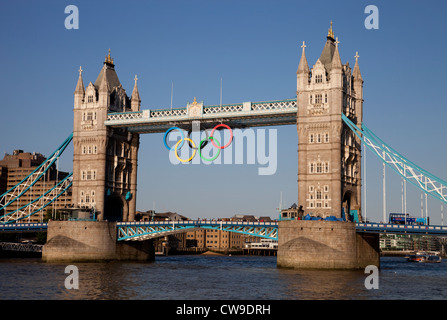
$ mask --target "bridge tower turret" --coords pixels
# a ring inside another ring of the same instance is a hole
[[[92,82],[84,89],[80,70],[79,80],[75,91],[74,110],[73,144],[74,144],[72,202],[74,207],[95,211],[99,220],[120,221],[134,220],[136,205],[136,176],[139,141],[139,135],[120,128],[109,128],[104,125],[108,112],[129,112],[134,110],[135,106],[133,100],[129,99],[118,78],[110,51],[94,84]],[[138,91],[135,84],[134,93],[137,89],[138,99],[138,108],[140,103]]]
[[[363,83],[357,61],[353,74],[348,62],[342,65],[339,50],[339,40],[335,38],[331,23],[324,49],[310,71],[305,56],[304,44],[301,58],[297,73],[297,103],[298,107],[297,122],[297,129],[299,138],[298,155],[298,204],[303,206],[305,215],[309,214],[322,217],[333,216],[349,219],[361,217],[361,145],[359,140],[343,122],[341,116],[342,112],[357,124],[361,126],[362,116],[362,93]]]

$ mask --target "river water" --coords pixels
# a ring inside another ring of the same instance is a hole
[[[183,255],[179,256],[157,256],[155,262],[134,263],[126,262],[92,263],[74,263],[78,270],[78,289],[66,289],[65,280],[72,274],[64,271],[68,264],[45,263],[38,259],[0,259],[0,300],[7,300],[111,300],[282,300],[414,300],[430,300],[447,299],[447,261],[432,264],[407,262],[404,258],[390,257],[381,257],[381,266],[378,279],[379,289],[365,289],[365,280],[368,275],[363,270],[351,271],[296,270],[277,268],[276,257],[252,256],[226,256]]]

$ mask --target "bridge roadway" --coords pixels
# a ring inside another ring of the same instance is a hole
[[[196,230],[202,228],[234,232],[249,235],[275,240],[278,240],[278,222],[256,222],[234,221],[212,220],[196,220],[174,221],[166,220],[168,221],[117,222],[117,241],[136,240],[143,240],[178,233]],[[447,236],[447,226],[433,225],[405,225],[369,222],[365,223],[356,223],[356,232],[373,233],[410,234],[441,236]],[[29,232],[46,231],[48,227],[48,223],[18,223],[0,224],[0,232]]]
[[[211,128],[217,124],[224,122],[232,128],[239,128],[261,126],[266,126],[287,125],[296,124],[296,116],[298,109],[295,97],[292,99],[257,102],[246,102],[226,105],[206,106],[201,103],[194,102],[185,108],[166,109],[152,110],[148,109],[140,111],[108,113],[107,118],[104,124],[110,127],[125,127],[129,132],[146,133],[163,132],[174,125],[181,128],[189,128],[193,120],[199,120],[200,124],[203,129]]]

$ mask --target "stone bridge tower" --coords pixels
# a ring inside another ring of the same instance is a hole
[[[325,217],[330,216],[343,217],[353,220],[361,217],[361,142],[355,135],[344,123],[341,117],[342,112],[360,127],[362,120],[363,90],[363,82],[358,63],[358,55],[355,56],[356,60],[353,72],[348,62],[342,65],[338,47],[339,41],[333,37],[332,23],[321,55],[310,70],[306,57],[304,41],[302,48],[302,54],[297,73],[297,103],[298,107],[297,126],[299,139],[298,164],[298,201],[304,210],[304,214]]]
[[[91,81],[85,89],[82,77],[82,69],[79,70],[79,78],[74,94],[74,115],[73,138],[74,151],[73,162],[73,177],[72,198],[74,207],[95,210],[98,220],[119,221],[134,221],[136,206],[137,162],[139,144],[139,134],[131,133],[123,129],[109,128],[104,125],[108,112],[122,112],[139,111],[141,102],[137,86],[137,80],[135,76],[135,85],[130,99],[119,81],[110,51],[94,84]]]

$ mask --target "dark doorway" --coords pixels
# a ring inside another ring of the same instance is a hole
[[[122,221],[123,219],[123,203],[120,197],[115,195],[110,195],[112,196],[107,197],[104,209],[104,220],[111,221]]]
[[[344,198],[343,196],[342,208],[344,212],[344,217],[342,217],[346,220],[352,220],[350,219],[351,207],[351,194],[349,191],[345,193]]]

